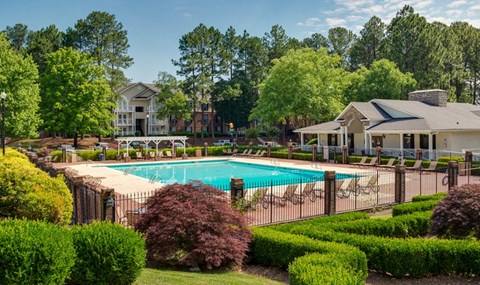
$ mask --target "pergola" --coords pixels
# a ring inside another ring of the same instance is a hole
[[[117,137],[116,140],[118,144],[118,155],[120,155],[120,146],[124,143],[126,144],[127,148],[126,147],[127,151],[128,154],[129,147],[131,142],[135,141],[144,142],[146,145],[146,150],[148,153],[148,146],[150,142],[151,142],[155,143],[156,147],[156,154],[158,154],[158,148],[159,144],[163,141],[167,141],[171,142],[172,146],[174,146],[175,141],[180,142],[185,146],[186,144],[187,137],[185,136],[149,136],[147,137]],[[184,154],[186,153],[185,147],[183,148]]]

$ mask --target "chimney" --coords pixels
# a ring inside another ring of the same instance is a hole
[[[447,92],[443,90],[439,89],[433,89],[429,90],[420,90],[412,92],[409,93],[409,100],[412,101],[418,101],[434,106],[442,107],[446,107],[447,105]]]

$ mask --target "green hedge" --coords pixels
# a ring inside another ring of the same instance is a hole
[[[253,239],[250,253],[253,262],[259,264],[284,268],[288,267],[291,284],[339,284],[337,283],[332,283],[332,280],[351,280],[354,282],[346,284],[364,284],[367,276],[367,261],[365,256],[362,252],[355,248],[347,245],[318,241],[301,235],[295,235],[281,232],[266,228],[253,228]],[[312,275],[313,272],[309,270],[314,267],[318,267],[319,272],[327,272],[333,275]],[[311,283],[312,278],[317,283]],[[296,260],[299,256],[304,258]],[[308,255],[313,253],[314,255],[307,257]]]
[[[70,223],[73,210],[73,200],[69,190],[61,176],[54,178],[50,177],[48,174],[37,168],[23,155],[10,149],[5,156],[0,156],[0,217],[23,218],[34,220],[45,220],[53,223],[66,224]]]
[[[69,284],[132,284],[138,276],[145,265],[146,254],[145,243],[139,234],[118,224],[95,222],[89,225],[77,226],[72,229],[73,237],[73,241],[78,257],[73,268]]]
[[[319,226],[324,224],[335,223],[340,223],[348,221],[352,221],[370,219],[369,213],[361,212],[352,212],[336,215],[319,217],[293,223],[289,223],[277,225],[269,226],[269,228],[279,231],[287,232],[292,228],[296,226],[303,225],[314,225]]]
[[[392,216],[407,215],[416,212],[426,211],[433,210],[437,203],[445,197],[449,193],[437,193],[437,194],[425,196],[421,195],[415,196],[412,199],[412,203],[401,204],[393,207],[392,212]]]
[[[410,276],[413,277],[423,277],[431,275],[452,274],[480,274],[480,242],[476,241],[412,238],[405,239],[395,238],[386,238],[369,235],[363,235],[342,233],[317,227],[299,226],[292,229],[290,232],[296,234],[302,234],[309,237],[320,240],[349,244],[358,248],[366,254],[369,268],[381,272],[388,273],[396,277]]]
[[[71,234],[67,229],[47,223],[24,220],[5,220],[0,223],[0,284],[8,285],[11,284],[64,284],[66,279],[70,275],[70,271],[75,262],[75,251],[73,245]]]

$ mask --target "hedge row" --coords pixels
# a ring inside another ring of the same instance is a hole
[[[422,277],[431,275],[452,274],[480,274],[480,242],[476,241],[411,238],[406,239],[396,238],[386,238],[369,235],[350,234],[337,232],[319,227],[299,226],[291,229],[290,233],[301,234],[318,240],[329,241],[348,244],[356,247],[365,253],[368,259],[368,268],[390,274],[396,277],[410,276],[413,277]]]
[[[301,225],[317,225],[319,226],[324,224],[333,223],[340,223],[348,221],[352,221],[370,219],[369,213],[361,212],[352,212],[336,215],[319,217],[293,223],[289,223],[277,225],[269,226],[269,228],[279,231],[287,232],[292,228]]]
[[[145,264],[145,243],[138,233],[115,224],[107,223],[94,223],[90,225],[76,226],[71,229],[47,223],[23,220],[5,220],[0,223],[0,250],[1,254],[0,265],[0,284],[132,284]]]
[[[45,220],[53,223],[66,224],[70,223],[73,210],[73,199],[62,177],[53,178],[41,170],[37,168],[30,162],[26,156],[12,149],[7,148],[5,156],[0,156],[0,218],[24,218],[34,220]]]
[[[393,207],[392,212],[392,216],[406,215],[418,212],[433,210],[437,203],[445,197],[448,193],[439,193],[427,196],[423,196],[419,195],[412,198],[412,203],[401,204]]]
[[[290,284],[364,284],[367,276],[367,261],[364,253],[354,247],[346,245],[319,241],[300,235],[295,235],[281,232],[266,228],[253,228],[254,235],[251,250],[252,261],[259,264],[279,267],[284,268],[288,268]]]

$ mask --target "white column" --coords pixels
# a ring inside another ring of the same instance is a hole
[[[317,133],[317,146],[320,146],[321,142],[320,137],[320,133]],[[328,145],[328,142],[327,143]]]
[[[345,127],[341,126],[341,141],[340,146],[344,146],[344,128]]]
[[[368,135],[369,139],[368,150],[368,154],[372,153],[371,152],[372,142],[372,135],[370,132]]]
[[[429,153],[428,157],[431,162],[433,155],[433,137],[432,133],[430,133],[428,134],[429,144]]]
[[[400,142],[399,146],[400,144],[400,155],[403,159],[403,147],[404,149],[403,140],[403,133],[400,133],[399,135],[400,139],[399,144]]]
[[[348,126],[343,127],[345,128],[344,134],[345,136],[344,143],[345,141],[345,147],[346,145],[348,149],[349,144],[348,146]]]
[[[364,148],[365,154],[367,154],[368,144],[368,138],[366,130],[367,130],[367,126],[364,126]]]

